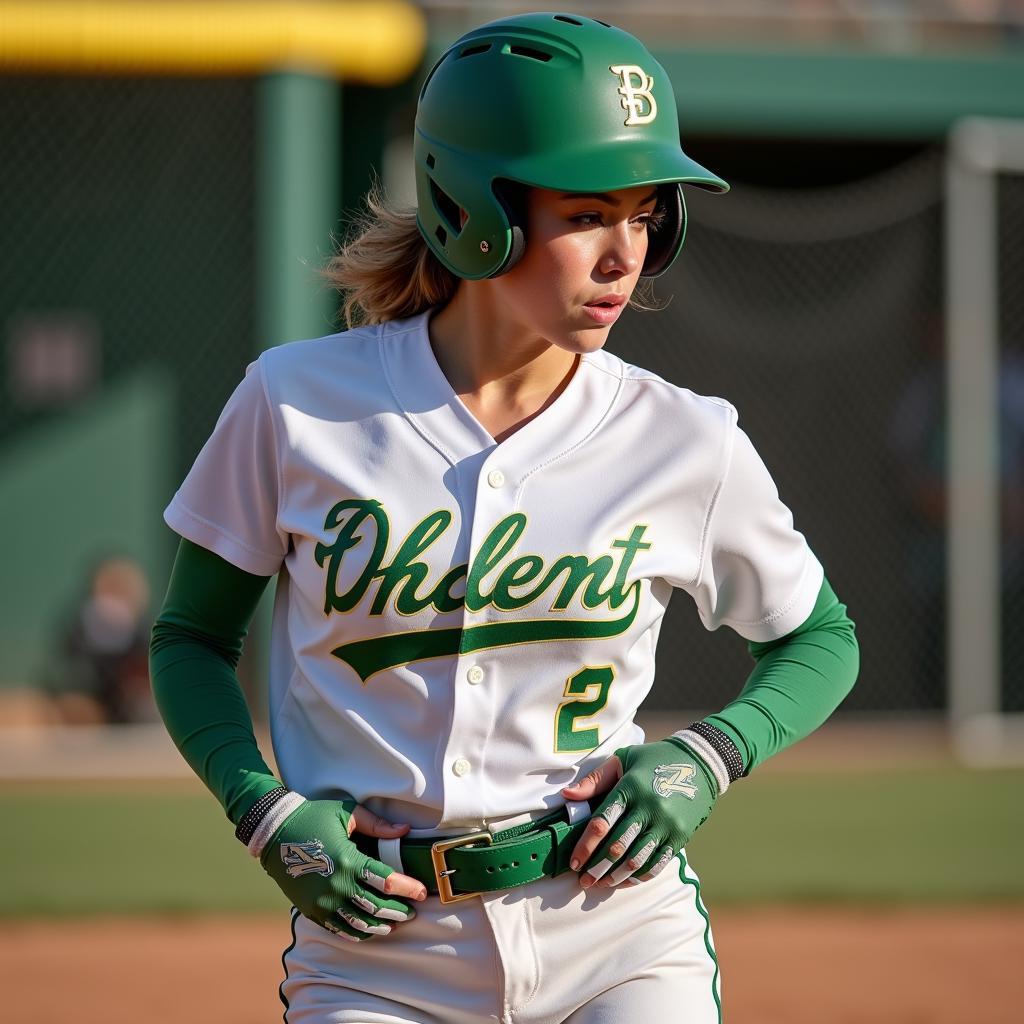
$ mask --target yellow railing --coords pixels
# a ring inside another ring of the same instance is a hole
[[[304,70],[382,86],[403,80],[414,71],[422,57],[426,41],[425,19],[418,9],[399,0],[375,2],[283,2],[279,0],[167,0],[104,2],[45,0],[33,3],[0,1],[0,70],[202,75],[259,73],[280,68]]]

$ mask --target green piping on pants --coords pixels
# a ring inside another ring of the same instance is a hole
[[[685,884],[692,885],[695,889],[697,909],[705,921],[704,940],[706,948],[714,964],[715,968],[712,983],[712,992],[718,1013],[718,1024],[722,1024],[722,1015],[721,1000],[719,992],[720,980],[719,963],[711,940],[710,919],[701,897],[700,883],[695,874],[691,877],[686,873],[689,866],[685,856],[685,851],[680,851],[678,855],[680,860],[680,880]]]

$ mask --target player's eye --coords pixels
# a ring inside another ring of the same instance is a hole
[[[656,233],[663,225],[665,221],[665,213],[664,209],[659,207],[650,212],[639,215],[636,221],[643,224],[649,233]]]
[[[631,224],[642,226],[649,232],[654,233],[661,227],[665,219],[665,214],[663,209],[659,207],[651,211],[642,213],[633,218]],[[584,228],[598,227],[604,223],[602,213],[589,211],[569,216],[570,221]]]

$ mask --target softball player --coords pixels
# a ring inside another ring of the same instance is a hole
[[[418,206],[414,217],[374,202],[364,231],[336,256],[330,272],[363,325],[339,335],[273,348],[252,364],[164,516],[182,540],[151,648],[153,688],[170,734],[294,908],[281,992],[289,1024],[553,1024],[667,1020],[703,1024],[721,1020],[720,983],[710,924],[683,847],[737,778],[823,722],[854,683],[858,655],[852,625],[727,401],[697,396],[604,351],[607,336],[641,278],[661,275],[678,255],[685,229],[684,183],[724,193],[728,186],[681,151],[673,92],[663,69],[632,35],[578,15],[532,14],[495,21],[460,38],[429,73],[419,98],[415,150]],[[653,684],[655,641],[673,587],[687,592],[708,630],[727,624],[747,640],[756,665],[740,696],[720,712],[649,743],[632,719]],[[269,577],[277,576],[270,665],[270,722],[280,781],[261,758],[234,671],[247,625]]]

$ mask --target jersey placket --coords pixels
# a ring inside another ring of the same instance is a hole
[[[514,647],[474,650],[471,641],[474,629],[494,620],[492,606],[471,607],[468,599],[462,610],[462,639],[453,670],[452,689],[452,725],[444,757],[445,785],[444,818],[449,821],[472,821],[488,800],[480,788],[485,772],[488,740],[495,728],[494,715],[499,704],[493,690],[507,674],[500,671],[502,661],[515,657]],[[515,510],[517,474],[508,461],[506,447],[500,444],[492,450],[480,467],[473,498],[469,572],[473,572],[474,558],[495,524]],[[478,583],[485,594],[494,574],[490,574]]]

